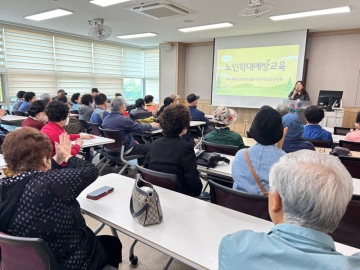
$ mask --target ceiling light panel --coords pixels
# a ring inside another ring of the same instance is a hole
[[[348,13],[351,11],[349,6],[346,6],[342,7],[328,9],[318,10],[305,12],[297,13],[274,16],[268,17],[274,21],[284,20],[291,19],[307,17],[324,15],[335,14],[344,13]]]
[[[128,35],[116,36],[117,38],[122,39],[131,39],[136,38],[153,37],[158,35],[154,33],[141,33],[139,34],[134,34]]]
[[[73,12],[61,9],[57,9],[55,10],[54,10],[33,15],[25,17],[25,19],[40,21],[64,16],[68,15],[73,14]]]
[[[104,7],[117,4],[130,1],[132,0],[90,0],[91,3]]]
[[[227,23],[222,23],[207,25],[192,27],[186,28],[182,28],[178,29],[179,31],[187,33],[188,32],[200,31],[214,29],[220,28],[231,27],[233,26],[233,24],[226,22]]]

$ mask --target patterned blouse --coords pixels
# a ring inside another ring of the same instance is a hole
[[[15,236],[24,237],[35,237],[43,239],[54,254],[60,266],[60,269],[88,269],[91,261],[95,255],[98,256],[94,250],[98,249],[96,239],[93,233],[86,225],[80,210],[80,206],[76,199],[80,193],[98,177],[98,170],[93,164],[75,157],[71,157],[68,161],[68,167],[62,168],[52,159],[52,169],[45,172],[37,171],[30,171],[14,177],[6,178],[0,180],[0,185],[5,186],[12,185],[30,175],[33,175],[25,187],[21,196],[17,204],[11,220],[5,233]]]

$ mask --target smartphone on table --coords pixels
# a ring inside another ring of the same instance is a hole
[[[105,196],[114,191],[114,189],[113,187],[105,186],[103,187],[98,189],[88,194],[87,194],[86,198],[94,200],[97,200]]]

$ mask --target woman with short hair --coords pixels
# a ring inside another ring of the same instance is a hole
[[[65,133],[60,135],[56,144],[56,155],[51,158],[52,147],[49,138],[35,129],[27,127],[14,131],[7,135],[2,146],[3,155],[7,165],[13,176],[8,178],[0,179],[0,231],[13,236],[43,239],[54,255],[59,265],[59,269],[72,269],[85,270],[102,269],[109,264],[117,268],[121,260],[121,242],[117,237],[109,236],[95,236],[91,229],[86,226],[79,204],[76,199],[83,190],[98,178],[98,171],[94,164],[80,159],[71,155],[71,144],[69,136]],[[64,168],[60,165],[65,161],[69,166]]]
[[[33,92],[25,92],[24,96],[24,100],[21,104],[18,110],[19,111],[24,112],[22,113],[27,113],[28,110],[31,105],[35,100],[36,102],[36,94]]]
[[[91,116],[94,111],[94,109],[92,106],[93,100],[93,96],[90,94],[84,94],[81,98],[81,104],[82,104],[78,110],[79,112],[79,120],[90,121]]]
[[[72,104],[71,110],[76,110],[78,111],[81,105],[81,97],[80,93],[74,93],[71,98],[71,106]]]
[[[29,109],[28,112],[29,117],[23,121],[22,126],[23,127],[30,127],[34,128],[38,130],[41,130],[48,121],[48,117],[46,115],[44,111],[46,106],[46,103],[42,100],[38,100],[33,103],[32,104]]]
[[[174,103],[174,99],[173,99],[170,97],[166,97],[164,100],[164,105],[162,106],[161,107],[157,113],[157,117],[159,117],[165,108],[171,105],[172,104],[176,104],[178,103]]]
[[[172,174],[176,174],[181,188],[181,193],[193,196],[199,196],[202,189],[202,184],[199,177],[199,173],[197,167],[195,154],[193,146],[180,138],[180,136],[186,133],[190,125],[190,113],[188,108],[181,104],[167,106],[159,118],[160,126],[161,126],[164,137],[154,141],[151,145],[150,149],[145,159],[144,167],[155,171]]]
[[[23,91],[18,91],[16,97],[17,95],[17,99],[12,106],[12,111],[18,111],[18,110],[21,105],[21,104],[24,100],[24,94],[27,92]]]
[[[355,123],[355,125],[354,129],[350,129],[350,132],[347,133],[345,137],[346,142],[347,141],[360,142],[360,112],[358,112],[357,115]]]
[[[49,121],[40,131],[45,134],[50,138],[52,145],[52,151],[51,155],[55,156],[56,152],[55,150],[55,146],[59,141],[59,135],[65,132],[63,128],[69,121],[69,110],[68,105],[60,101],[53,101],[46,106],[45,111]],[[78,153],[83,143],[83,139],[91,139],[95,137],[89,134],[85,134],[81,133],[82,134],[69,134],[71,141],[75,141],[75,144],[72,146],[71,153],[75,157]]]

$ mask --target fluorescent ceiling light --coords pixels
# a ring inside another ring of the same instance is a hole
[[[150,37],[157,36],[157,34],[153,33],[142,33],[138,34],[134,34],[128,35],[116,36],[117,38],[122,39],[130,39],[137,38]]]
[[[125,2],[130,1],[132,0],[90,0],[91,3],[104,7],[116,4]]]
[[[57,9],[55,10],[54,10],[38,14],[25,17],[25,19],[33,20],[38,21],[40,21],[53,18],[69,15],[74,13],[73,12],[61,9]]]
[[[226,22],[227,23],[222,23],[207,25],[192,27],[186,28],[182,28],[178,29],[179,31],[184,32],[190,32],[206,30],[213,29],[229,27],[232,27],[233,25],[233,24]]]
[[[298,13],[288,14],[275,16],[271,16],[270,19],[272,19],[274,21],[284,20],[298,18],[314,16],[324,15],[342,13],[346,13],[350,12],[350,8],[349,6],[346,6],[342,7],[327,9],[311,11]]]

